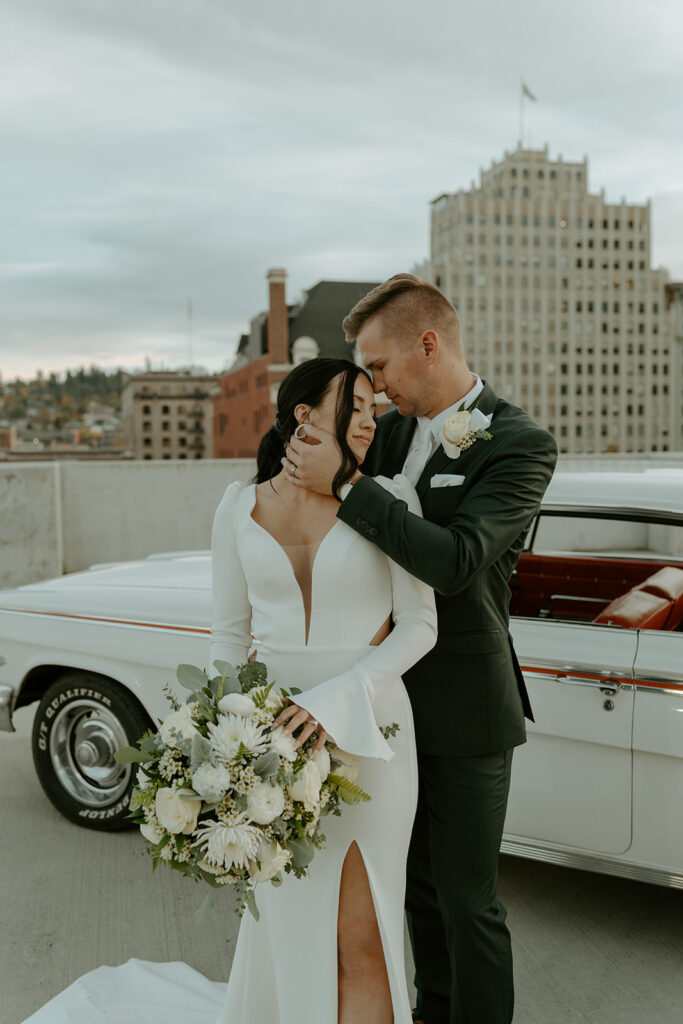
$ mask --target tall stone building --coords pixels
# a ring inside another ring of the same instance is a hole
[[[196,459],[213,457],[213,410],[212,397],[219,389],[218,376],[192,374],[181,371],[149,371],[131,376],[125,384],[122,394],[122,411],[125,445],[139,459]]]
[[[673,309],[666,293],[667,271],[651,267],[651,204],[606,203],[604,190],[596,195],[588,191],[588,162],[551,161],[547,146],[542,150],[517,149],[481,173],[479,185],[435,198],[431,207],[431,278],[459,310],[468,362],[504,396],[522,406],[556,435],[561,452],[663,451],[683,449],[681,405],[681,341],[675,337]]]

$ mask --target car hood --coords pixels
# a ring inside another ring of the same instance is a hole
[[[211,559],[208,551],[189,554],[156,556],[136,561],[98,565],[85,570],[7,590],[0,591],[0,610],[41,612],[86,618],[110,617],[126,621],[184,624],[208,628],[211,616]]]

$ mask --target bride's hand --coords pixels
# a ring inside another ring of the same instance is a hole
[[[341,453],[334,434],[307,423],[298,428],[300,436],[292,435],[286,449],[286,453],[281,461],[284,469],[293,484],[315,492],[328,495],[332,495],[332,483],[341,463]]]
[[[292,734],[302,725],[301,733],[295,738],[295,747],[299,749],[314,732],[318,731],[318,739],[313,749],[315,753],[323,748],[328,738],[328,734],[315,720],[311,718],[308,712],[294,703],[290,703],[275,720],[273,724],[274,728],[282,726],[284,734]]]

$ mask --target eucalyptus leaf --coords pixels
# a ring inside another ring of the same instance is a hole
[[[226,661],[219,660],[215,660],[213,664],[221,675],[227,677],[236,677],[237,673],[235,667]]]
[[[201,925],[209,912],[214,907],[214,901],[211,893],[207,893],[199,907],[192,913],[192,919],[195,926]]]
[[[201,690],[206,684],[207,679],[204,671],[193,665],[187,664],[179,664],[176,671],[176,675],[179,683],[186,688],[192,691]]]
[[[155,760],[155,757],[151,754],[140,750],[135,747],[127,746],[118,749],[113,756],[116,762],[120,764],[147,763]]]
[[[254,760],[252,766],[255,773],[259,775],[262,781],[269,779],[277,773],[279,766],[279,757],[276,751],[270,751],[262,754]]]
[[[197,767],[202,763],[208,760],[211,748],[209,740],[197,732],[193,737],[191,743],[190,761],[193,769]]]
[[[295,838],[290,839],[287,845],[292,854],[292,862],[294,867],[298,869],[302,869],[306,868],[313,858],[315,853],[315,848],[311,840],[305,837]]]
[[[257,906],[254,892],[252,890],[247,896],[245,902],[253,918],[258,922],[260,919],[260,913]]]

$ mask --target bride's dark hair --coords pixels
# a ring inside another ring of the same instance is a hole
[[[336,405],[335,426],[335,436],[341,452],[341,463],[332,483],[332,491],[339,499],[339,489],[354,473],[359,463],[347,443],[346,436],[353,411],[354,386],[359,375],[365,375],[364,371],[351,361],[337,358],[317,357],[306,361],[295,367],[280,384],[277,399],[277,414],[275,423],[262,438],[258,449],[256,482],[260,483],[271,479],[282,470],[281,460],[285,453],[285,446],[299,424],[294,415],[295,407],[302,403],[315,408],[320,405],[328,393],[334,379],[342,374]]]

